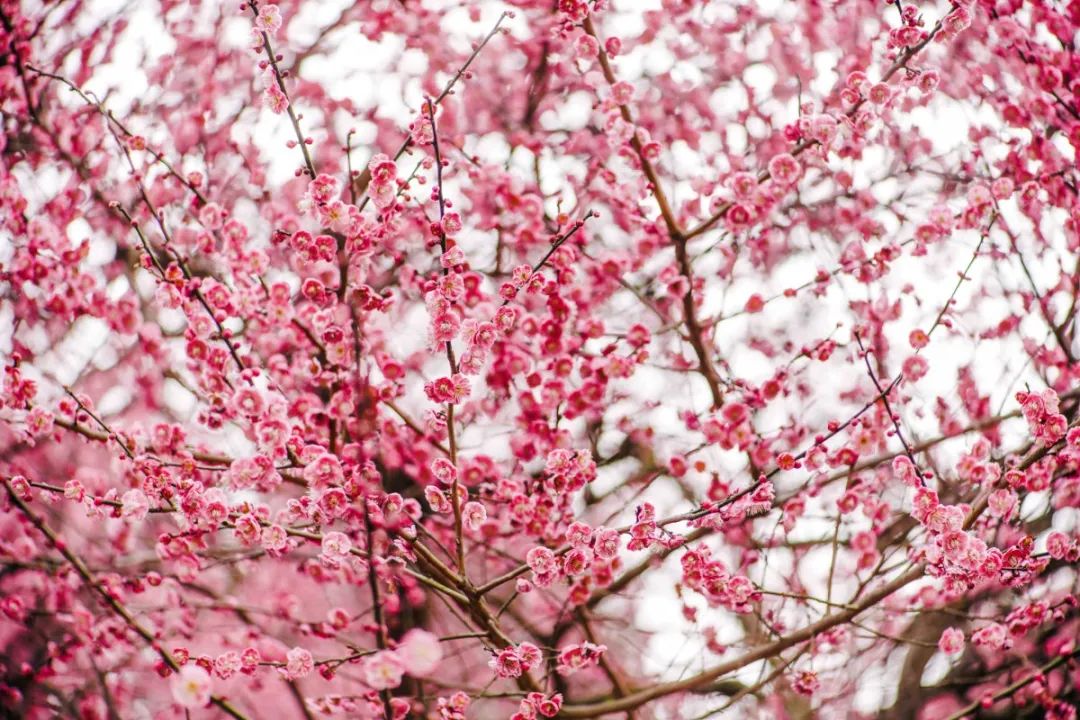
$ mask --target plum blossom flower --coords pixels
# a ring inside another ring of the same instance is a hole
[[[1070,539],[1065,533],[1058,531],[1053,531],[1047,536],[1046,543],[1046,550],[1050,557],[1059,560],[1065,558],[1071,545]]]
[[[578,547],[567,553],[563,558],[563,571],[568,575],[579,575],[587,571],[592,563],[593,556],[592,551],[587,548]]]
[[[548,697],[542,698],[537,705],[537,711],[541,716],[549,718],[555,717],[559,712],[562,707],[563,697],[561,693],[557,693]]]
[[[394,161],[386,155],[382,153],[374,154],[368,164],[368,168],[371,178],[370,182],[375,185],[385,185],[392,184],[397,176],[397,167]]]
[[[257,649],[253,647],[248,647],[243,650],[240,655],[241,668],[241,672],[247,675],[253,674],[257,671],[259,662],[261,661],[261,655]]]
[[[132,489],[125,492],[121,499],[122,506],[121,511],[121,515],[126,519],[133,522],[138,522],[143,520],[147,516],[150,506],[149,501],[146,495],[142,490],[136,489]]]
[[[424,491],[425,499],[434,513],[449,513],[452,509],[452,504],[443,491],[434,485],[427,485]]]
[[[454,237],[460,232],[463,226],[460,215],[455,212],[449,212],[442,218],[440,226],[442,233],[448,237]]]
[[[971,11],[962,5],[958,5],[953,12],[949,13],[944,19],[943,24],[943,31],[954,36],[971,25]]]
[[[274,114],[282,114],[289,106],[289,100],[285,94],[275,82],[267,87],[262,96],[265,106],[271,110]]]
[[[479,529],[487,518],[486,507],[481,503],[472,501],[465,504],[462,509],[462,521],[464,526],[471,531],[475,531]]]
[[[263,529],[260,539],[265,549],[273,551],[280,551],[286,548],[288,540],[288,536],[286,531],[281,525],[275,524],[271,524]]]
[[[938,647],[944,654],[956,654],[963,651],[965,639],[963,631],[957,628],[951,627],[944,630],[938,641]]]
[[[401,659],[395,651],[383,650],[366,657],[363,664],[363,675],[365,683],[374,690],[381,690],[393,688],[400,686],[405,666]]]
[[[599,42],[593,37],[587,34],[582,34],[577,37],[574,43],[574,55],[577,60],[586,60],[595,58],[599,50]]]
[[[815,694],[820,686],[820,681],[816,672],[809,670],[798,672],[792,685],[793,689],[798,693],[805,696],[811,696]]]
[[[242,668],[242,663],[240,655],[234,651],[229,651],[218,656],[214,661],[214,673],[223,680],[227,680]]]
[[[233,531],[238,541],[243,545],[249,547],[259,542],[261,538],[262,530],[261,524],[255,516],[249,513],[245,513],[239,517],[234,521]]]
[[[990,511],[994,516],[1008,520],[1015,510],[1019,499],[1016,493],[1007,489],[998,489],[991,493],[988,499],[988,507]]]
[[[460,372],[450,377],[442,377],[425,384],[424,389],[429,399],[436,403],[459,403],[470,395],[470,383],[468,378]]]
[[[504,678],[515,678],[521,676],[523,670],[520,656],[515,648],[506,648],[501,651],[489,662],[489,666],[494,670],[497,677]]]
[[[902,367],[904,376],[910,381],[915,382],[925,376],[929,368],[927,360],[921,355],[912,355],[905,360]]]
[[[594,544],[594,551],[597,557],[603,560],[609,560],[613,558],[618,554],[619,546],[619,535],[617,531],[613,529],[596,530]]]
[[[567,646],[558,653],[556,670],[561,675],[567,676],[598,663],[601,655],[607,650],[606,646],[587,642]]]
[[[273,37],[281,27],[282,21],[278,6],[273,4],[265,4],[260,7],[255,19],[255,27],[260,31],[268,34]]]
[[[555,568],[555,554],[549,549],[545,547],[534,547],[527,552],[526,557],[526,562],[534,572],[541,573]]]
[[[801,166],[796,158],[788,153],[782,153],[770,159],[768,166],[770,177],[776,182],[785,186],[790,186],[797,182],[801,174]]]
[[[343,481],[344,475],[340,460],[335,455],[324,452],[319,455],[304,468],[303,475],[305,479],[313,489],[324,489],[338,485]]]
[[[410,123],[409,128],[411,141],[418,146],[425,146],[433,143],[435,133],[429,117],[427,113],[427,102],[417,118]]]
[[[518,646],[517,650],[523,666],[526,671],[540,663],[542,659],[542,654],[538,647],[531,643],[527,642],[523,642]]]
[[[27,415],[26,420],[27,432],[32,437],[39,437],[47,435],[53,431],[54,425],[54,414],[37,405]]]
[[[325,558],[333,563],[339,562],[347,557],[352,547],[352,543],[348,536],[341,532],[336,531],[332,531],[324,534],[321,544],[322,554]]]
[[[612,98],[618,105],[625,105],[632,100],[634,93],[634,86],[625,81],[616,82],[611,88],[612,94]]]
[[[182,666],[169,682],[174,701],[183,707],[192,709],[205,707],[210,701],[212,696],[212,679],[208,672],[199,665],[191,664]]]
[[[415,677],[423,677],[432,673],[441,663],[443,655],[441,644],[437,636],[420,628],[414,628],[406,633],[396,650],[397,655],[401,662],[404,672]]]
[[[207,230],[216,230],[220,229],[224,221],[225,214],[223,208],[216,203],[208,203],[199,210],[199,221]]]
[[[293,647],[286,655],[286,665],[284,669],[286,676],[290,679],[296,679],[304,677],[310,674],[314,669],[314,661],[312,655],[307,649],[300,647]]]
[[[810,134],[812,138],[820,143],[827,148],[836,136],[838,127],[837,120],[830,115],[824,114],[813,116],[810,121]]]
[[[515,720],[534,720],[537,716],[544,717],[553,717],[557,715],[562,706],[563,696],[559,693],[549,696],[545,696],[539,692],[530,692],[521,700],[517,713],[511,717]]]
[[[458,477],[457,469],[447,458],[438,458],[431,462],[430,468],[432,473],[438,481],[444,485],[451,485]]]
[[[1005,648],[1008,642],[1008,636],[1007,629],[1003,625],[993,622],[973,632],[971,639],[973,644],[977,646],[986,646],[997,649],[1001,649]]]

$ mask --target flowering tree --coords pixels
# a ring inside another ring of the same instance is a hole
[[[1080,2],[1058,0],[896,3],[461,0],[132,2],[117,9],[82,0],[0,0],[0,354],[0,707],[8,718],[689,718],[696,717],[1075,718],[1080,696],[1080,370],[1076,315],[1080,288]]]

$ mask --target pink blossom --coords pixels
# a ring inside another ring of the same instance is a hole
[[[798,673],[792,686],[795,691],[801,695],[808,696],[814,695],[820,687],[820,682],[817,675],[814,671],[809,670]]]
[[[188,664],[175,673],[170,681],[170,685],[174,701],[183,707],[193,709],[205,707],[211,701],[212,691],[212,679],[208,672],[198,665]]]
[[[445,485],[450,485],[457,479],[458,475],[456,467],[446,458],[436,458],[431,465],[431,472],[439,482]]]
[[[364,681],[371,689],[380,690],[398,687],[401,683],[403,673],[406,669],[404,664],[395,651],[385,650],[374,653],[364,659],[363,668]]]
[[[988,503],[989,509],[995,516],[1007,519],[1014,512],[1018,502],[1017,494],[1007,489],[1000,489],[995,491],[989,496]]]
[[[467,502],[462,509],[462,518],[464,526],[470,530],[474,531],[478,530],[487,518],[487,514],[486,509],[482,503],[476,502]]]
[[[787,153],[783,153],[773,157],[769,162],[768,166],[770,175],[775,181],[785,186],[792,185],[797,182],[801,173],[801,168],[797,160],[791,155]]]
[[[994,714],[1073,718],[1076,635],[1080,442],[1075,292],[1080,233],[1077,2],[945,2],[396,2],[351,3],[340,18],[309,2],[166,3],[152,24],[99,12],[98,3],[8,2],[0,9],[0,329],[0,705],[24,717],[264,716],[295,712],[285,679],[294,681],[311,716],[395,720],[578,716],[693,717],[731,702],[726,681],[755,677],[755,692],[734,697],[732,716],[772,716],[798,705],[821,717],[955,715],[971,702]],[[635,650],[652,636],[667,657],[685,645],[701,655],[667,670]],[[893,646],[941,623],[935,645]],[[881,691],[868,705],[858,683],[871,675]]]
[[[956,654],[963,651],[965,639],[963,631],[955,627],[951,627],[944,630],[938,641],[938,646],[941,651],[946,654]]]
[[[149,501],[145,493],[138,489],[133,489],[125,492],[122,498],[122,514],[125,519],[134,522],[142,521],[148,514],[150,506]]]
[[[295,647],[287,652],[286,657],[287,660],[285,668],[286,676],[291,679],[295,679],[304,677],[310,674],[314,668],[314,661],[310,652],[302,647]]]
[[[973,633],[971,637],[972,643],[977,646],[986,646],[996,649],[1002,649],[1006,644],[1008,638],[1006,628],[1002,625],[998,623],[991,623],[980,628]]]
[[[463,226],[460,215],[455,212],[450,212],[445,215],[441,222],[441,231],[448,237],[452,237],[457,235],[461,230]]]
[[[1046,545],[1047,553],[1055,559],[1063,559],[1066,555],[1071,545],[1069,537],[1065,534],[1059,531],[1054,531],[1048,534],[1046,541]]]
[[[461,374],[456,374],[451,377],[443,377],[424,385],[425,392],[430,400],[437,403],[458,403],[465,399],[470,394],[470,384],[468,378]]]
[[[242,663],[240,655],[233,651],[221,654],[214,660],[214,674],[224,680],[231,678],[235,673],[241,669]]]
[[[594,550],[597,556],[604,560],[608,560],[614,558],[618,552],[619,544],[619,537],[617,531],[610,529],[598,530],[595,536],[596,540],[594,546]]]
[[[332,562],[337,562],[347,557],[352,547],[352,543],[348,536],[343,533],[336,531],[332,531],[324,534],[321,544],[323,556]]]
[[[533,667],[538,665],[542,660],[542,655],[540,649],[534,644],[527,642],[522,642],[517,649],[518,655],[525,670],[531,669]]]
[[[282,22],[280,15],[279,8],[273,4],[265,4],[260,6],[255,19],[255,25],[258,30],[265,32],[272,36],[280,29]]]
[[[322,453],[308,464],[304,469],[304,478],[313,488],[324,489],[341,483],[343,479],[343,474],[340,461],[337,457],[328,453]]]
[[[527,552],[526,556],[527,562],[534,572],[542,572],[555,566],[555,555],[550,549],[542,547],[534,547]]]
[[[904,376],[913,382],[916,382],[926,375],[929,367],[928,361],[920,355],[911,355],[904,361],[903,368]]]
[[[264,104],[275,114],[282,114],[289,106],[289,100],[285,94],[276,83],[268,86],[264,92],[263,97]]]
[[[837,123],[835,119],[828,115],[817,115],[811,119],[811,136],[823,145],[828,146],[834,138],[837,132]]]
[[[452,511],[452,503],[442,490],[432,485],[427,485],[424,490],[425,499],[431,507],[433,512],[440,513],[446,513]]]
[[[561,675],[571,675],[583,669],[597,664],[601,655],[607,650],[606,646],[586,642],[567,646],[559,652],[557,660],[557,672]]]
[[[515,648],[506,648],[498,653],[488,664],[494,670],[497,677],[504,678],[515,678],[521,675],[523,671],[521,660]]]
[[[28,412],[26,420],[27,430],[31,436],[35,437],[47,435],[53,431],[54,425],[54,414],[40,407],[34,407]]]
[[[406,633],[396,651],[405,672],[415,677],[421,677],[428,676],[438,668],[443,658],[442,647],[437,636],[426,631],[417,628]]]
[[[250,514],[244,514],[237,518],[234,523],[234,534],[239,542],[243,545],[247,546],[251,546],[259,542],[262,532],[262,528],[260,523],[257,518]]]

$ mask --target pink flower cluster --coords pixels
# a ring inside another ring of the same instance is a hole
[[[534,720],[539,717],[551,718],[557,715],[562,706],[563,696],[559,693],[546,696],[542,693],[530,691],[520,703],[518,711],[510,717],[510,720]]]
[[[496,654],[488,663],[498,678],[514,678],[519,677],[541,662],[542,658],[541,651],[533,643],[521,643],[520,645],[505,648]]]
[[[560,650],[557,656],[556,670],[559,675],[568,676],[590,667],[595,666],[600,660],[601,655],[607,651],[607,646],[587,642],[567,646]]]
[[[1033,436],[1041,441],[1046,445],[1052,445],[1064,438],[1069,427],[1068,419],[1059,410],[1059,397],[1053,390],[1047,390],[1040,393],[1018,392],[1015,397],[1021,403],[1021,410],[1030,427]]]
[[[720,606],[737,613],[748,613],[753,611],[753,604],[761,600],[761,594],[747,576],[734,575],[729,572],[721,561],[711,557],[710,551],[705,547],[688,551],[681,557],[682,573],[682,580],[687,587],[701,593],[712,606]]]

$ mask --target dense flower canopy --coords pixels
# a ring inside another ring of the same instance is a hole
[[[0,716],[17,718],[709,718],[1076,718],[1080,699],[1080,197],[1080,1],[680,0],[230,0],[0,0]]]

